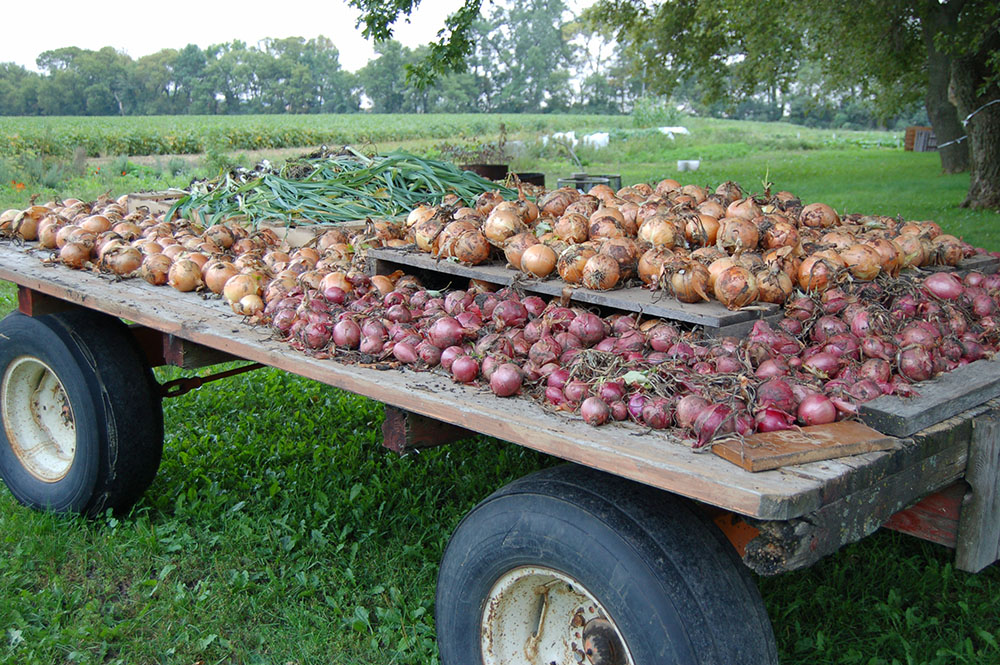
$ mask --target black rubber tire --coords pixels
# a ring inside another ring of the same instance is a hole
[[[547,469],[515,481],[478,504],[459,524],[445,551],[439,573],[435,617],[442,665],[481,663],[481,623],[486,600],[494,583],[505,573],[519,566],[544,566],[574,577],[603,605],[619,629],[636,664],[759,665],[777,663],[777,652],[771,625],[754,580],[724,536],[687,501],[665,492],[581,466],[567,465]]]
[[[74,414],[77,448],[67,475],[54,482],[44,482],[28,472],[12,450],[5,427],[0,429],[0,474],[13,495],[24,505],[48,511],[96,516],[109,509],[121,514],[133,506],[155,477],[162,456],[163,420],[159,387],[127,327],[120,320],[90,310],[78,309],[33,318],[14,312],[0,321],[0,381],[13,361],[26,355],[46,363],[62,383]]]

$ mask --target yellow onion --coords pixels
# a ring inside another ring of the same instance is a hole
[[[662,277],[666,271],[666,267],[678,258],[671,249],[664,246],[653,246],[640,256],[637,266],[637,272],[640,279],[644,284],[649,285],[659,283]]]
[[[432,244],[436,254],[445,257],[452,255],[446,248],[450,248],[455,238],[464,233],[470,231],[474,231],[478,232],[478,228],[475,223],[469,220],[456,220],[447,224]]]
[[[55,249],[57,246],[57,234],[61,227],[57,219],[53,217],[47,218],[54,221],[47,223],[43,220],[38,229],[38,241],[40,246],[45,249]]]
[[[60,249],[59,258],[62,263],[68,267],[76,269],[82,269],[90,259],[90,248],[83,244],[76,242],[68,242]]]
[[[503,247],[506,260],[515,270],[521,270],[521,259],[524,252],[530,247],[540,242],[532,232],[523,232],[508,238]]]
[[[756,226],[749,220],[739,217],[728,217],[721,220],[716,242],[718,246],[731,253],[755,249],[759,241],[759,232]]]
[[[709,288],[714,289],[715,281],[720,274],[726,270],[737,265],[734,259],[725,255],[713,261],[707,266],[709,273]]]
[[[419,223],[432,218],[441,210],[437,207],[425,205],[419,205],[409,212],[405,221],[405,228],[409,229]],[[332,239],[328,242],[346,242],[346,237],[334,240]],[[342,232],[337,231],[342,235]]]
[[[701,213],[691,213],[683,216],[684,222],[684,234],[685,238],[690,245],[699,247],[715,245],[720,224],[717,218],[707,214]]]
[[[502,247],[509,237],[529,231],[527,226],[515,212],[501,209],[489,215],[483,226],[483,233],[488,240],[497,247]]]
[[[203,285],[200,266],[189,259],[179,259],[172,264],[168,272],[168,284],[177,290],[183,292],[188,292],[193,291]]]
[[[800,238],[798,230],[794,224],[786,220],[768,220],[768,224],[765,225],[761,244],[765,249],[774,249],[782,247],[794,247],[799,244]]]
[[[448,247],[441,250],[443,254],[446,250],[447,256],[457,258],[460,262],[470,265],[476,265],[487,260],[490,256],[491,246],[483,233],[476,229],[472,229],[459,234],[451,240]]]
[[[880,254],[873,248],[864,244],[854,244],[839,252],[852,276],[856,279],[864,281],[873,280],[879,273],[881,269]]]
[[[109,270],[113,273],[119,276],[125,276],[130,275],[139,269],[143,262],[143,257],[140,251],[128,245],[121,244],[101,255],[101,266]]]
[[[153,285],[160,286],[167,284],[168,278],[168,274],[173,262],[169,257],[161,253],[145,255],[139,271],[139,276],[146,281]]]
[[[435,217],[415,223],[411,230],[415,243],[420,250],[431,253],[435,251],[436,241],[438,237],[445,227],[444,222]]]
[[[315,270],[311,270],[300,274],[297,281],[305,289],[309,289],[318,290],[322,279],[328,273],[325,271]]]
[[[707,294],[709,277],[708,269],[702,264],[696,261],[688,260],[671,271],[670,278],[671,293],[679,300],[686,303],[695,303],[710,299]]]
[[[588,260],[598,253],[595,249],[586,245],[571,245],[567,249],[560,253],[557,262],[557,269],[560,276],[565,282],[572,284],[577,284],[582,281],[584,268]]]
[[[726,213],[726,217],[743,219],[747,221],[750,221],[760,216],[763,213],[760,207],[752,197],[749,197],[741,199],[735,200],[727,206]]]
[[[598,253],[589,258],[584,265],[581,282],[584,287],[594,290],[610,290],[618,284],[620,276],[619,264],[613,257]]]
[[[647,242],[654,246],[659,246],[672,247],[678,244],[677,229],[672,221],[661,215],[656,215],[645,220],[638,229],[637,237],[640,241]]]
[[[949,234],[940,234],[935,236],[931,236],[931,242],[933,262],[937,265],[945,265],[956,266],[964,257],[964,251],[962,243],[957,237]],[[933,222],[928,222],[925,224],[933,224]]]
[[[772,263],[768,268],[758,271],[755,275],[758,288],[758,301],[777,304],[783,304],[794,290],[794,283],[787,273]]]
[[[553,227],[553,232],[561,238],[570,243],[579,243],[588,240],[588,231],[589,225],[587,217],[578,213],[567,212],[557,219]]]
[[[80,227],[85,230],[96,235],[103,233],[110,230],[112,226],[111,222],[106,216],[98,214],[99,215],[92,215],[82,220],[79,224]]]
[[[734,310],[750,304],[756,300],[759,292],[754,275],[748,269],[737,265],[725,270],[716,277],[713,290],[717,300],[729,309]]]
[[[832,207],[823,203],[813,203],[803,207],[799,215],[799,219],[800,225],[815,228],[827,228],[839,225],[840,221],[839,216]]]
[[[574,188],[564,187],[551,191],[544,195],[538,200],[537,204],[541,213],[554,217],[562,216],[569,205],[580,199],[580,194]]]
[[[610,256],[615,259],[619,266],[619,280],[623,281],[635,275],[640,252],[637,243],[630,238],[609,238],[600,244],[599,253]]]
[[[523,253],[520,259],[520,266],[523,271],[542,279],[552,273],[555,268],[557,258],[555,253],[551,248],[544,244],[539,243],[528,247]]]
[[[609,238],[620,238],[626,236],[621,223],[616,217],[608,215],[603,215],[595,219],[592,216],[588,229],[588,238],[591,240],[597,240]]]
[[[338,287],[346,293],[353,292],[353,284],[347,278],[346,272],[336,271],[328,274],[322,279],[319,290],[324,292],[331,287]]]
[[[233,276],[226,282],[223,288],[223,295],[227,301],[231,303],[239,301],[247,295],[261,295],[262,287],[261,281],[252,275],[242,273]]]
[[[234,230],[223,224],[215,224],[206,229],[203,235],[204,239],[212,242],[216,245],[225,249],[229,249],[236,242],[236,237]]]
[[[682,194],[691,197],[695,206],[703,202],[707,199],[708,193],[704,188],[693,184],[689,184],[682,187],[681,190]]]
[[[654,193],[664,196],[674,191],[681,189],[681,185],[677,180],[670,178],[665,178],[657,183],[654,189]]]
[[[726,253],[714,245],[710,246],[700,247],[694,250],[690,253],[690,258],[698,261],[707,266],[709,266],[715,261],[721,258],[729,258]]]
[[[800,265],[798,275],[798,284],[800,288],[806,291],[824,292],[833,286],[838,280],[840,268],[828,259],[816,254],[805,257]]]
[[[489,215],[495,206],[502,202],[503,198],[500,192],[495,190],[482,193],[476,200],[475,205],[476,210],[483,215]]]
[[[252,316],[263,311],[265,306],[264,302],[260,296],[253,294],[248,294],[242,298],[237,302],[230,303],[233,312],[241,316]]]
[[[726,217],[726,207],[714,198],[709,198],[696,206],[696,209],[699,213],[708,215],[717,219],[717,220]]]
[[[895,243],[888,239],[880,237],[874,237],[867,239],[866,243],[878,253],[881,270],[890,276],[895,277],[898,275],[900,268],[900,252],[899,248]]]

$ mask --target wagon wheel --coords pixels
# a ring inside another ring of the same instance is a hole
[[[163,424],[158,386],[126,326],[117,319],[82,308],[35,318],[14,312],[0,322],[0,474],[15,498],[23,504],[40,509],[96,515],[109,508],[118,512],[129,509],[153,480],[162,454]]]
[[[566,465],[533,474],[508,485],[475,507],[458,526],[444,554],[438,581],[436,612],[438,639],[442,664],[481,663],[488,665],[561,665],[710,664],[765,664],[778,662],[774,637],[760,595],[750,575],[720,532],[683,500],[667,493],[580,466]]]

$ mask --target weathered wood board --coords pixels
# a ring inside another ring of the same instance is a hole
[[[713,453],[751,472],[759,472],[797,464],[833,459],[858,454],[892,449],[899,445],[898,440],[884,435],[856,421],[840,421],[828,425],[807,427],[775,432],[753,434],[742,439],[731,438],[715,443],[712,448]]]
[[[963,500],[968,490],[967,482],[960,481],[926,497],[912,506],[894,514],[881,526],[885,528],[901,532],[951,548],[956,547],[960,511]]]
[[[960,511],[956,547],[956,567],[967,572],[975,573],[1000,559],[1000,478],[1000,420],[994,415],[974,419],[972,440],[970,444],[966,480],[972,489]]]
[[[499,265],[468,266],[446,260],[437,260],[423,252],[382,248],[368,250],[369,272],[376,274],[388,274],[398,269],[414,268],[465,279],[473,278],[505,286],[516,283],[527,292],[558,297],[568,293],[571,301],[587,305],[601,306],[716,328],[732,325],[778,314],[780,310],[776,305],[762,304],[732,312],[718,302],[684,303],[662,292],[633,287],[603,292],[570,287],[560,279],[546,280],[526,279],[523,274]],[[456,286],[464,288],[465,284],[456,280]]]
[[[905,437],[1000,395],[1000,359],[988,360],[984,359],[966,365],[914,386],[920,396],[908,398],[892,396],[883,396],[860,405],[859,414],[862,421],[873,428],[892,436]]]
[[[971,271],[976,271],[989,274],[997,272],[1000,265],[1000,260],[995,257],[988,254],[977,254],[962,260],[955,266],[924,266],[919,270],[935,272],[955,272],[962,275]]]

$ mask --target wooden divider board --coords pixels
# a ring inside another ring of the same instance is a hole
[[[731,438],[715,443],[712,448],[713,453],[751,472],[765,471],[791,465],[833,459],[863,453],[892,449],[899,445],[898,439],[884,435],[859,422],[851,421],[841,421],[826,425],[805,427],[782,431],[756,434],[739,439]]]
[[[776,305],[764,303],[732,312],[718,302],[684,303],[663,292],[633,287],[603,292],[570,287],[560,279],[547,280],[525,279],[524,274],[499,265],[485,265],[469,266],[447,260],[437,260],[424,252],[382,248],[368,250],[368,259],[375,264],[368,270],[377,274],[387,274],[397,269],[409,267],[468,279],[472,278],[507,286],[515,282],[527,292],[559,297],[568,291],[571,300],[585,304],[602,306],[706,326],[712,328],[719,328],[777,314],[780,310]]]

